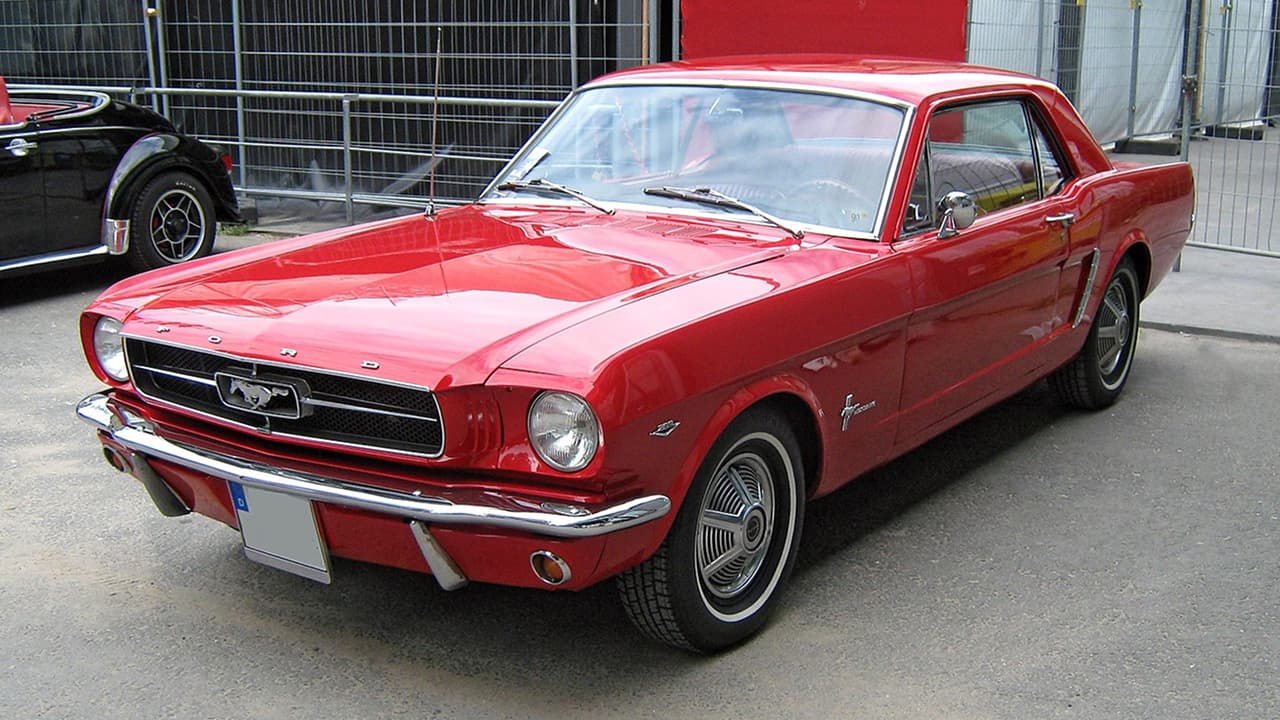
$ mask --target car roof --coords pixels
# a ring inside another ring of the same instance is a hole
[[[667,63],[638,67],[606,75],[588,84],[687,82],[771,83],[826,90],[853,91],[877,95],[916,105],[931,97],[980,88],[985,89],[1008,88],[1055,92],[1051,84],[1037,78],[1005,70],[953,62],[900,58],[845,55],[758,55],[713,58]]]

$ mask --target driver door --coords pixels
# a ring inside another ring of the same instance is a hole
[[[43,173],[39,161],[38,138],[32,123],[17,123],[0,126],[0,208],[4,208],[4,217],[0,219],[0,262],[45,253],[45,200],[43,190]]]
[[[928,140],[918,167],[904,237],[895,247],[909,259],[915,308],[908,329],[899,442],[911,446],[960,421],[989,404],[991,397],[1029,384],[1041,364],[1036,350],[1062,320],[1054,315],[1061,273],[1068,254],[1068,229],[1073,213],[1057,193],[1066,170],[1028,102],[1016,97],[943,108],[929,120]],[[952,192],[964,192],[978,207],[978,216],[971,226],[953,232],[940,232],[939,199]]]

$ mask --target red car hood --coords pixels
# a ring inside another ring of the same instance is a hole
[[[260,247],[214,257],[206,263],[147,275],[109,291],[100,302],[136,307],[126,321],[125,334],[273,362],[333,370],[437,388],[481,382],[506,359],[545,337],[618,306],[693,280],[752,264],[784,252],[795,241],[770,228],[621,213],[611,216],[591,210],[473,206],[444,212],[430,220],[417,216],[286,242],[270,255]]]

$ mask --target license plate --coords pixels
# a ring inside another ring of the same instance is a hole
[[[297,497],[244,485],[231,481],[229,485],[238,518],[247,557],[257,562],[326,584],[331,583],[328,550],[321,539],[311,502]]]

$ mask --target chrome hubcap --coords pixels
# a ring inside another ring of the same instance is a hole
[[[205,228],[205,220],[199,204],[195,197],[187,191],[175,188],[162,195],[152,209],[149,220],[150,237],[152,245],[160,256],[168,262],[180,262],[192,258],[199,251]]]
[[[732,599],[748,587],[759,571],[767,554],[773,533],[772,522],[775,512],[772,475],[766,462],[756,453],[744,452],[726,462],[709,485],[703,499],[699,515],[696,546],[698,571],[706,590],[719,599]]]
[[[1096,320],[1098,324],[1098,359],[1099,369],[1105,377],[1111,375],[1120,367],[1126,356],[1125,352],[1131,341],[1133,328],[1128,297],[1122,282],[1114,282],[1108,289]]]

